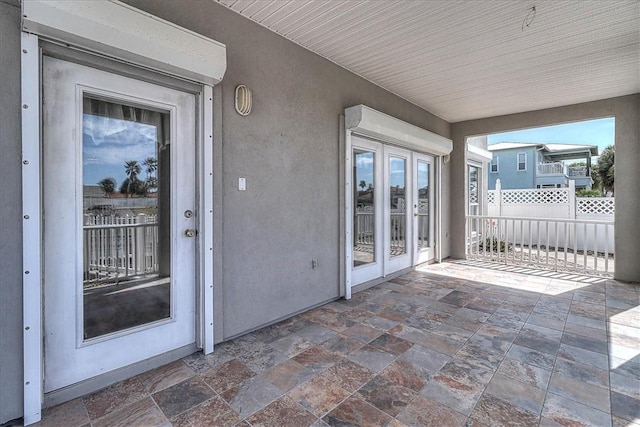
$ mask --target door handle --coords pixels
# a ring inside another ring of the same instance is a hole
[[[185,237],[195,237],[197,234],[197,230],[191,229],[186,229],[184,233]]]

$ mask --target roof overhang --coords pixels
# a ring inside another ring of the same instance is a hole
[[[485,163],[491,162],[493,155],[491,151],[478,147],[471,145],[467,145],[467,159],[473,161]]]
[[[208,85],[214,85],[221,81],[226,70],[226,49],[225,45],[115,0],[103,1],[58,1],[24,0],[22,4],[22,27],[24,31],[103,54],[140,66]]]

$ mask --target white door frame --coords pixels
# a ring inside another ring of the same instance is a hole
[[[441,261],[441,206],[441,176],[442,166],[441,157],[449,154],[453,148],[453,142],[447,138],[398,119],[363,105],[358,105],[345,109],[345,210],[345,296],[346,300],[351,298],[353,285],[352,274],[353,269],[352,248],[353,231],[352,220],[354,207],[352,198],[354,186],[352,172],[353,160],[352,135],[359,135],[375,139],[384,143],[434,156],[437,162],[437,168],[435,172],[436,197],[435,240],[438,261]]]
[[[41,82],[40,67],[42,54],[38,36],[23,32],[21,43],[22,54],[21,63],[22,116],[22,165],[23,261],[23,322],[24,424],[28,425],[40,421],[44,398],[43,377],[43,333],[42,266],[42,185],[40,144],[41,126],[40,104]],[[198,178],[201,191],[199,195],[199,237],[196,250],[201,274],[198,281],[196,294],[199,313],[196,323],[200,347],[207,353],[213,351],[213,178],[213,105],[212,86],[203,83],[200,96],[199,117],[200,128],[197,132],[200,136],[197,146],[197,153],[200,171]]]
[[[435,231],[436,227],[435,214],[435,206],[440,202],[435,199],[435,188],[436,186],[434,157],[429,155],[413,152],[413,165],[414,169],[412,177],[413,179],[413,201],[419,203],[418,172],[418,162],[426,162],[429,166],[429,193],[428,198],[429,202],[428,207],[429,229],[429,244],[426,250],[420,250],[417,244],[418,239],[419,219],[419,205],[413,206],[414,231],[414,235],[413,239],[416,243],[413,262],[414,266],[425,262],[432,261],[435,257]]]
[[[428,261],[435,259],[435,250],[439,244],[440,216],[441,201],[434,199],[441,180],[439,172],[440,168],[434,171],[436,156],[402,148],[369,138],[347,130],[346,140],[345,173],[346,178],[345,203],[346,220],[345,218],[346,289],[345,298],[351,298],[351,287],[388,275],[405,268],[412,267],[427,260],[420,258],[417,247],[417,219],[414,215],[413,201],[416,199],[417,171],[416,165],[418,160],[428,160],[430,167],[430,210],[430,246],[428,254]],[[375,190],[375,245],[376,255],[375,262],[353,268],[353,238],[354,228],[353,223],[356,207],[353,202],[353,195],[357,184],[354,180],[353,173],[354,161],[353,150],[359,148],[373,151],[376,157],[374,174]],[[392,156],[406,159],[405,181],[406,225],[407,254],[395,257],[390,257],[390,228],[383,223],[389,220],[390,213],[389,158]]]

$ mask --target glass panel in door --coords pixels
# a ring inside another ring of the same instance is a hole
[[[353,157],[354,161],[353,174],[354,190],[354,194],[353,245],[353,268],[373,263],[376,261],[376,247],[375,186],[375,152],[358,149],[354,149]]]
[[[430,244],[430,165],[427,161],[417,160],[417,199],[415,205],[417,217],[417,243],[418,252],[429,248]]]
[[[390,233],[389,250],[391,258],[406,254],[407,252],[407,229],[406,186],[407,162],[405,158],[390,156],[389,159],[388,171],[389,175],[389,200],[390,214],[389,221]]]
[[[85,94],[83,98],[82,143],[83,187],[83,304],[83,336],[85,340],[154,322],[171,317],[170,268],[170,162],[170,117],[168,112],[157,111]]]
[[[434,188],[435,184],[434,177],[433,157],[422,154],[414,153],[414,169],[413,178],[414,182],[413,197],[413,215],[415,232],[414,233],[414,265],[430,261],[434,259],[435,251],[434,252],[435,244],[434,234],[435,226],[435,217]]]
[[[468,172],[469,186],[468,190],[469,210],[468,208],[469,215],[479,215],[479,167],[472,165],[468,165]],[[472,219],[471,224],[471,230],[473,233],[477,232],[477,221]]]

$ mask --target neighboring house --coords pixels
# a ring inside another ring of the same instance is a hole
[[[493,155],[489,168],[488,188],[493,191],[496,187],[496,180],[500,179],[502,189],[553,188],[565,188],[569,186],[569,180],[574,180],[576,189],[591,189],[591,158],[598,155],[598,147],[594,145],[587,145],[540,143],[501,142],[496,144],[489,145],[488,149]],[[586,166],[569,166],[570,162],[582,162]]]
[[[24,415],[27,425],[39,419],[42,406],[68,400],[199,351],[211,353],[218,344],[411,271],[418,264],[465,256],[467,191],[484,188],[486,157],[478,147],[467,146],[465,137],[597,117],[616,117],[616,231],[616,271],[624,281],[640,277],[637,211],[639,94],[635,91],[604,92],[598,96],[513,107],[498,117],[486,115],[447,117],[384,89],[376,79],[368,80],[213,1],[150,1],[146,0],[71,2],[0,0],[0,125],[2,185],[0,189],[0,281],[0,424]],[[82,171],[93,164],[82,159],[86,148],[107,149],[120,171],[124,160],[146,158],[148,147],[157,161],[157,197],[103,198],[98,203],[128,209],[146,221],[125,223],[117,217],[82,225]],[[432,2],[349,2],[348,7],[384,6],[375,15],[405,7],[432,7]],[[270,2],[278,10],[303,3],[315,8],[346,6],[346,2]],[[463,32],[464,62],[470,64],[478,47]],[[296,29],[312,10],[284,15]],[[385,66],[400,66],[412,56],[398,50],[398,61],[373,61]],[[452,2],[443,8],[451,20],[446,27],[459,28],[448,7],[469,7],[463,2]],[[511,28],[520,37],[521,10],[516,10]],[[454,100],[467,88],[449,86],[447,98]],[[444,35],[440,54],[446,55],[454,45]],[[380,22],[356,17],[374,33]],[[349,50],[357,56],[373,52],[364,45]],[[473,67],[459,67],[458,72],[475,79]],[[482,92],[471,106],[486,108]],[[90,148],[82,139],[85,130],[92,135]],[[426,12],[417,21],[418,28],[425,27]],[[339,31],[338,46],[350,39]],[[328,24],[342,14],[321,17]],[[479,209],[478,198],[469,198],[469,204]],[[500,13],[499,32],[507,31]],[[85,127],[84,115],[97,121]],[[151,203],[143,209],[127,204]],[[418,70],[419,80],[431,74]],[[511,2],[494,2],[502,9]]]

